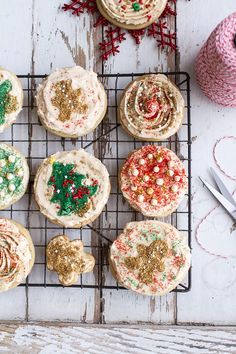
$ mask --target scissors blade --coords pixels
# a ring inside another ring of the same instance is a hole
[[[204,179],[200,177],[200,179],[203,183],[214,196],[226,210],[231,216],[235,221],[236,219],[236,209],[235,205],[230,202],[220,193],[211,185],[205,180]]]
[[[212,175],[222,195],[231,203],[236,207],[236,202],[232,195],[227,188],[223,182],[213,168],[210,168]]]

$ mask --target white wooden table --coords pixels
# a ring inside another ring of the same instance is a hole
[[[192,107],[193,194],[192,279],[192,291],[186,294],[177,294],[173,293],[161,298],[139,296],[129,291],[118,292],[114,290],[104,292],[101,300],[99,291],[91,289],[30,288],[27,295],[24,288],[18,288],[0,295],[0,320],[61,321],[78,321],[84,323],[130,323],[179,324],[236,325],[236,319],[236,232],[229,217],[220,208],[213,213],[202,229],[199,236],[207,248],[233,256],[226,259],[221,259],[207,254],[199,247],[194,238],[194,233],[199,222],[216,203],[198,180],[199,175],[209,178],[207,169],[214,164],[212,152],[214,144],[220,137],[233,134],[236,128],[235,109],[223,108],[212,103],[202,95],[194,79],[194,60],[199,48],[215,26],[225,17],[236,10],[235,0],[199,0],[195,1],[177,0],[177,33],[179,52],[166,55],[159,52],[154,43],[146,38],[140,47],[133,44],[133,39],[128,39],[122,45],[120,54],[106,62],[104,66],[105,73],[177,70],[187,71],[191,75],[192,87],[191,99]],[[61,11],[62,0],[18,0],[11,3],[7,0],[2,0],[0,14],[0,65],[9,69],[18,74],[26,73],[45,74],[59,67],[70,66],[78,64],[101,73],[101,65],[98,56],[98,43],[100,39],[100,32],[95,30],[89,16],[85,15],[77,18]],[[227,152],[230,147],[227,143],[224,152],[220,151],[220,157],[225,168],[236,176],[235,157],[235,148],[230,158]],[[226,179],[226,183],[233,189],[236,183]]]

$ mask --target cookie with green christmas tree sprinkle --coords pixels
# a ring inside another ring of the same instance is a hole
[[[110,191],[110,184],[108,171],[102,162],[84,150],[80,149],[71,151],[59,152],[45,159],[40,166],[37,172],[34,185],[35,197],[36,201],[39,206],[40,210],[50,221],[65,227],[75,228],[79,228],[95,220],[101,213],[108,199]]]
[[[0,133],[2,132],[14,122],[22,109],[23,101],[23,91],[21,83],[16,75],[0,67]]]
[[[27,188],[28,183],[29,179],[29,169],[25,158],[18,150],[11,146],[3,143],[1,143],[0,146],[0,210],[5,209],[11,205],[15,203],[24,195]]]

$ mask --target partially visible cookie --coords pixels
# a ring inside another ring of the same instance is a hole
[[[188,247],[186,238],[174,227],[168,224],[153,220],[148,221],[132,222],[127,224],[123,232],[113,243],[110,249],[110,255],[109,260],[112,272],[117,281],[123,286],[138,293],[145,295],[164,295],[172,290],[183,280],[187,273],[190,266],[190,260],[191,256],[189,247]]]
[[[45,159],[40,166],[37,172],[34,183],[35,199],[39,206],[41,212],[51,221],[64,227],[79,228],[95,220],[101,213],[108,199],[110,191],[110,184],[108,171],[102,162],[84,150],[80,149],[71,151],[59,152]]]
[[[89,253],[85,253],[83,249],[83,242],[80,240],[75,240],[71,241],[66,235],[58,235],[51,239],[47,246],[46,250],[47,262],[47,268],[52,271],[55,271],[58,275],[59,280],[62,285],[67,286],[74,285],[72,284],[76,283],[80,274],[90,272],[93,270],[95,264],[95,260],[93,256]]]
[[[59,136],[75,138],[88,134],[94,130],[105,116],[107,108],[107,97],[103,86],[97,78],[97,74],[92,71],[88,71],[79,66],[74,67],[59,69],[50,75],[38,86],[36,100],[37,100],[38,112],[42,124],[51,132]]]
[[[181,126],[184,114],[184,100],[178,88],[163,74],[151,74],[142,76],[131,82],[125,90],[122,97],[119,107],[119,115],[122,126],[129,134],[139,139],[149,141],[157,141],[166,139],[177,132],[180,127]]]
[[[134,209],[138,210],[144,215],[150,217],[163,217],[168,215],[175,211],[186,193],[188,184],[186,174],[186,172],[182,163],[174,152],[164,147],[153,145],[147,145],[135,151],[128,157],[121,170],[120,175],[120,185],[123,195]]]
[[[29,179],[29,170],[28,165],[25,158],[18,150],[11,146],[0,142],[0,210],[5,209],[11,205],[15,203],[24,195],[27,188],[28,183]]]
[[[17,286],[26,279],[32,268],[34,263],[35,255],[34,246],[30,235],[28,231],[20,224],[12,220],[5,218],[0,218],[0,292],[6,291]]]
[[[23,91],[21,83],[16,75],[0,67],[0,133],[2,132],[14,122],[22,109],[23,101]]]
[[[119,27],[131,30],[140,29],[147,27],[158,19],[164,10],[167,4],[167,0],[139,0],[135,1],[129,0],[96,0],[97,6],[102,15],[110,22]]]

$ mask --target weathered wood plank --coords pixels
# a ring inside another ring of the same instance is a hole
[[[235,353],[236,349],[236,328],[224,328],[174,327],[164,327],[152,326],[147,327],[101,326],[98,328],[94,326],[78,326],[70,325],[66,326],[63,324],[59,326],[46,324],[42,325],[36,324],[23,325],[11,324],[0,325],[0,352],[23,353],[61,353],[65,354],[70,353],[116,353],[114,354],[127,353],[143,354],[150,353],[166,353],[170,354],[183,353],[202,353],[206,354],[223,353]]]

